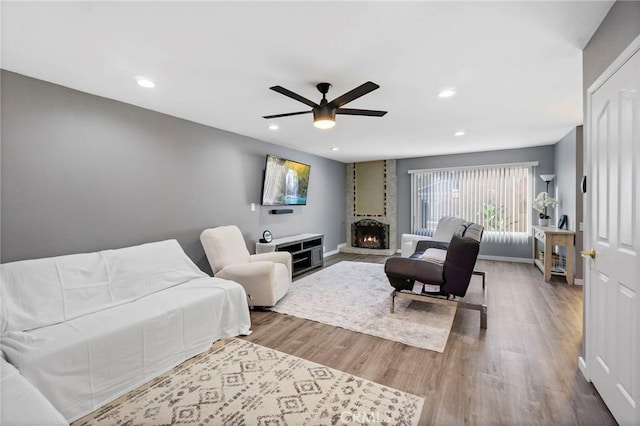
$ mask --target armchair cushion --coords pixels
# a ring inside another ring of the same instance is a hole
[[[214,274],[215,274],[228,265],[240,263],[246,263],[250,261],[250,255],[241,232],[238,227],[231,225],[229,226],[222,226],[212,229],[205,230],[201,235],[201,240],[206,255],[209,260]]]
[[[411,290],[415,281],[418,281],[427,284],[444,285],[443,265],[438,263],[398,257],[394,257],[387,260],[385,267],[385,272],[393,287],[399,290]]]

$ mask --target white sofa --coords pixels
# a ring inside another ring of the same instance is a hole
[[[70,422],[87,414],[108,402],[167,371],[187,359],[209,348],[216,339],[250,333],[250,320],[245,291],[239,284],[205,274],[190,260],[175,239],[127,248],[9,263],[0,266],[2,283],[0,287],[1,329],[0,347],[7,360]]]
[[[4,358],[0,358],[0,425],[15,426],[37,426],[41,425],[53,426],[68,425],[67,421],[35,387],[19,374],[15,367],[7,362]]]
[[[429,237],[420,235],[410,234],[402,234],[401,239],[401,257],[410,257],[415,251],[418,241],[424,240],[428,240],[449,242],[457,228],[466,221],[460,218],[451,216],[443,216],[439,221],[433,236]]]

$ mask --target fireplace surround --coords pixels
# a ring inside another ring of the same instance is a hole
[[[346,245],[340,248],[340,252],[361,254],[392,255],[397,252],[397,197],[396,160],[383,160],[381,161],[347,164],[346,171]]]

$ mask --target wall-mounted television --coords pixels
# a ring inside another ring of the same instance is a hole
[[[262,195],[262,205],[269,206],[300,205],[306,205],[310,170],[309,165],[267,154]]]

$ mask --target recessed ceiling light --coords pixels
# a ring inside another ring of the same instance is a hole
[[[152,88],[156,86],[155,83],[147,78],[143,77],[136,77],[136,81],[139,86],[147,88]]]
[[[274,131],[279,129],[279,126],[277,124],[273,123],[268,126],[269,130],[273,130]]]
[[[448,88],[443,90],[438,94],[438,97],[443,98],[445,98],[453,96],[456,94],[456,90],[452,88]]]
[[[340,149],[337,147],[331,147],[331,149],[330,147],[331,151],[337,151]]]
[[[464,136],[466,133],[463,131],[458,131],[454,133],[454,136]]]

